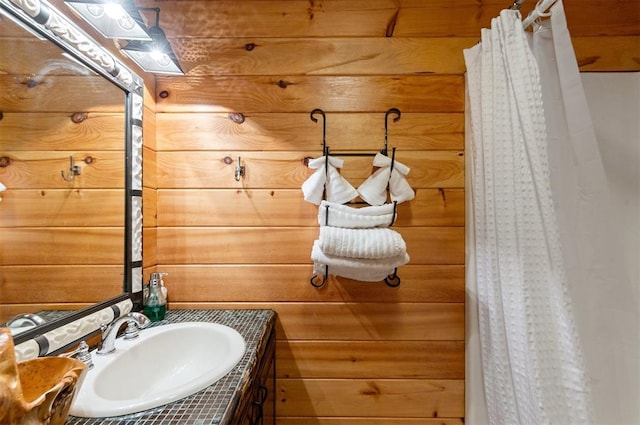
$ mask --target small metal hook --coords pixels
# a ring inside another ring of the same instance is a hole
[[[70,164],[69,167],[69,175],[67,176],[66,177],[65,172],[63,169],[61,172],[62,179],[68,182],[72,182],[75,178],[75,176],[77,176],[81,174],[81,169],[79,165],[75,165],[73,156],[70,156],[69,159]]]
[[[235,170],[235,179],[236,181],[240,181],[241,177],[243,177],[245,174],[245,166],[241,165],[241,158],[239,155],[238,158],[237,164]]]
[[[388,118],[391,113],[397,114],[393,121],[396,122],[400,119],[401,115],[401,111],[399,109],[395,108],[391,108],[385,112],[385,132],[384,149],[383,154],[387,156],[388,134]]]

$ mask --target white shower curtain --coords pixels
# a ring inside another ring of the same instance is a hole
[[[492,22],[491,29],[482,29],[481,43],[465,51],[470,117],[468,148],[469,216],[467,237],[468,253],[467,275],[470,292],[475,294],[477,307],[483,383],[489,423],[509,425],[523,424],[586,425],[592,423],[589,392],[582,352],[578,340],[560,240],[560,234],[551,190],[549,161],[547,155],[547,130],[540,71],[528,36],[523,29],[519,12],[505,9]],[[552,9],[552,14],[563,7],[559,0]]]

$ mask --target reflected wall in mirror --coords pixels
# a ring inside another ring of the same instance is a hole
[[[54,315],[57,324],[80,317],[85,308],[114,297],[120,301],[122,295],[141,290],[141,216],[142,84],[138,78],[46,2],[0,1],[0,35],[0,183],[6,188],[0,195],[0,324],[19,314],[53,310],[70,312]],[[52,328],[56,323],[47,323],[42,329],[29,331],[28,335],[35,335]],[[28,31],[16,23],[16,18],[31,25]]]

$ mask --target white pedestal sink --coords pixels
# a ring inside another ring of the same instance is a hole
[[[201,322],[188,322],[165,325],[142,330],[138,338],[131,340],[117,339],[115,352],[105,355],[93,355],[94,367],[88,371],[69,412],[72,415],[82,417],[103,417],[125,415],[157,407],[188,396],[209,386],[231,371],[243,356],[246,346],[243,337],[234,329],[220,324]]]

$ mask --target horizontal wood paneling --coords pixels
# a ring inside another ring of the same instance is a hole
[[[384,380],[368,379],[364,380],[348,379],[306,379],[302,380],[280,378],[277,382],[277,413],[282,416],[304,416],[313,411],[319,416],[412,417],[460,417],[464,415],[464,380]]]
[[[124,228],[111,228],[71,227],[47,228],[32,227],[28,228],[2,228],[2,244],[0,244],[0,256],[3,260],[3,265],[62,265],[95,264],[96,258],[96,253],[100,253],[101,264],[109,265],[123,264],[124,257],[122,244],[124,232]]]
[[[465,71],[462,54],[451,54],[472,46],[477,42],[477,38],[399,38],[376,37],[374,38],[231,38],[173,39],[172,43],[179,57],[184,57],[192,75],[288,75],[293,74],[316,75],[367,75],[375,68],[377,75],[420,74],[458,74]],[[192,54],[199,51],[206,54]]]
[[[123,189],[27,189],[25,190],[12,190],[2,193],[2,227],[27,227],[31,226],[66,227],[124,226],[124,208],[125,194]]]
[[[143,188],[143,208],[144,228],[155,228],[157,225],[157,190],[151,189],[145,186]]]
[[[166,282],[172,282],[169,301],[178,300],[182,302],[204,302],[214,300],[221,302],[378,302],[386,303],[409,302],[464,302],[464,265],[406,265],[398,271],[403,283],[395,289],[380,283],[359,282],[340,277],[331,276],[325,286],[319,290],[308,284],[312,273],[312,265],[275,264],[259,265],[225,265],[163,265],[162,270],[170,274]]]
[[[277,373],[279,378],[331,378],[354,379],[418,379],[422,378],[441,379],[464,379],[464,343],[451,341],[329,341],[279,341],[276,348],[277,358]]]
[[[277,309],[280,325],[283,333],[277,336],[280,339],[294,340],[391,341],[449,340],[462,341],[464,337],[464,303],[374,303],[358,302],[355,303],[274,303],[273,308]]]
[[[34,77],[30,75],[18,76],[0,74],[0,87],[4,87],[0,94],[0,110],[7,112],[28,112],[32,111],[47,112],[124,112],[124,94],[117,86],[107,82],[100,76],[51,76],[47,75]],[[73,86],[73,90],[68,89]]]
[[[462,51],[475,45],[480,35],[469,37],[444,37],[421,38],[414,37],[330,38],[233,38],[173,39],[172,44],[178,56],[191,75],[288,75],[292,74],[317,75],[369,75],[374,68],[377,74],[387,75],[408,74],[422,75],[427,74],[462,74],[466,71]],[[601,71],[640,70],[637,56],[632,56],[627,52],[640,49],[638,36],[610,37],[572,37],[578,63],[583,71]],[[311,56],[303,52],[315,52]]]
[[[240,124],[234,123],[227,113],[183,113],[157,114],[158,151],[207,151],[211,150],[226,151],[231,146],[238,151],[289,151],[294,150],[316,152],[319,157],[322,151],[322,122],[316,123],[311,121],[309,113],[258,113],[244,114],[245,121]],[[388,145],[405,151],[420,150],[462,150],[464,143],[464,117],[462,113],[413,113],[404,111],[397,122],[391,121],[395,116],[391,116],[388,133]],[[384,147],[384,113],[332,113],[326,117],[327,145],[343,150],[377,151]]]
[[[185,302],[176,300],[170,302],[170,308],[181,309],[227,309],[249,309],[262,308],[273,309],[278,312],[277,340],[364,341],[464,341],[464,303],[368,303],[364,302],[340,303],[280,302],[246,302],[236,303],[214,302]]]
[[[71,190],[75,188],[91,189],[124,187],[124,152],[100,151],[84,151],[12,151],[6,155],[10,158],[10,165],[1,169],[0,176],[4,185],[10,189],[64,189]],[[74,156],[75,164],[80,166],[81,174],[72,182],[65,181],[61,176],[61,171],[69,175],[69,156]],[[89,157],[92,162],[88,164],[84,161]]]
[[[157,189],[157,160],[155,151],[145,147],[143,150],[143,187],[151,190],[156,191]],[[155,211],[155,202],[153,207]]]
[[[87,265],[75,265],[71,268],[67,265],[23,266],[0,266],[0,272],[3,277],[0,283],[0,292],[2,296],[2,303],[13,304],[19,304],[26,302],[25,293],[28,293],[28,300],[36,305],[55,302],[60,303],[90,303],[104,300],[122,292],[124,277],[124,270],[122,264],[112,265]]]
[[[72,122],[73,113],[37,113],[33,112],[21,113],[10,113],[4,112],[0,125],[0,130],[2,134],[2,152],[13,151],[65,151],[74,150],[85,151],[89,150],[102,151],[124,151],[124,132],[125,118],[123,113],[86,113],[84,121],[77,123]],[[85,114],[83,111],[77,111],[81,114]]]
[[[254,188],[286,189],[291,188],[300,188],[302,183],[314,172],[305,165],[305,158],[315,158],[322,155],[317,152],[240,152],[236,151],[218,152],[214,151],[200,152],[182,152],[157,152],[158,172],[158,183],[161,188]],[[464,186],[464,156],[462,152],[454,151],[400,151],[396,152],[396,160],[411,168],[408,180],[413,188],[460,188]],[[356,188],[373,172],[372,157],[347,158],[341,173]],[[239,181],[233,179],[238,155],[245,167],[245,176]]]
[[[509,6],[509,2],[494,0],[479,2],[472,0],[459,0],[452,4],[449,0],[326,0],[312,3],[302,0],[287,0],[271,1],[253,0],[243,1],[239,4],[231,0],[208,2],[200,0],[175,2],[164,0],[154,2],[147,0],[141,3],[162,7],[162,26],[170,38],[178,36],[194,38],[267,37],[477,37],[480,28],[487,27],[500,10]],[[582,0],[578,1],[567,1],[565,7],[571,31],[574,36],[593,35],[635,35],[639,33],[640,13],[634,1],[618,1]],[[527,1],[522,10],[525,16],[534,6]]]
[[[636,36],[618,37],[572,37],[572,41],[576,54],[576,58],[581,72],[596,71],[601,72],[632,71],[640,71],[640,38],[636,32]],[[640,29],[640,22],[638,25]]]
[[[52,75],[68,75],[77,73],[77,68],[71,65],[70,61],[65,64],[68,66],[61,66],[50,59],[61,56],[62,51],[58,46],[51,42],[38,39],[21,28],[9,22],[3,14],[0,34],[2,51],[2,55],[0,58],[0,68],[3,74],[9,74],[26,76],[30,76],[34,74],[34,70],[42,70],[41,74]],[[80,68],[79,64],[75,65]],[[83,69],[83,73],[87,72]]]
[[[317,227],[303,228],[280,227],[262,228],[236,227],[197,227],[187,228],[159,227],[157,236],[158,246],[158,261],[163,264],[272,264],[301,264],[310,263],[310,253],[313,240],[317,239],[319,231]],[[411,264],[464,264],[464,229],[457,227],[444,227],[404,228],[394,227],[404,238],[411,257]]]
[[[168,189],[158,191],[158,208],[163,211],[158,224],[165,227],[185,226],[318,226],[318,207],[306,201],[302,198],[300,189],[289,189],[271,190],[267,189],[245,190],[221,189]],[[419,189],[416,194],[416,199],[398,206],[395,227],[412,226],[462,226],[464,222],[464,191],[460,189]]]
[[[178,85],[174,85],[175,80],[170,77],[157,77],[157,93],[165,91],[169,96],[158,98],[157,107],[158,112],[183,112],[190,111],[205,112],[237,112],[248,113],[269,111],[274,112],[311,112],[315,107],[334,112],[383,112],[392,107],[409,112],[460,112],[464,110],[464,81],[462,76],[407,76],[403,75],[389,76],[340,76],[336,77],[289,75],[271,77],[255,76],[242,76],[224,77],[210,76],[200,78],[194,77],[184,80]],[[377,87],[374,92],[370,87]]]
[[[146,269],[153,268],[158,264],[157,251],[157,228],[153,227],[148,227],[144,226],[143,231],[143,266]],[[148,275],[145,270],[145,276],[149,276]]]

